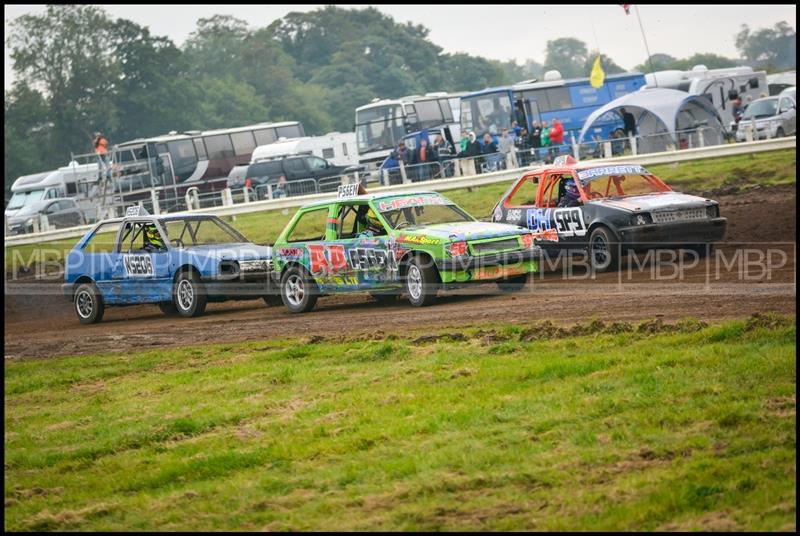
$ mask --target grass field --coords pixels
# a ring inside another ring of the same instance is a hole
[[[760,185],[792,184],[796,182],[796,153],[792,149],[772,152],[686,162],[675,164],[648,166],[650,170],[677,190],[695,192],[731,187],[744,188]],[[228,220],[249,239],[257,243],[273,243],[294,213],[295,209],[266,211],[238,216],[235,221]],[[76,238],[47,244],[22,246],[6,249],[6,270],[13,266],[26,265],[36,262],[56,267],[63,263],[64,256],[78,240]],[[472,190],[464,189],[448,191],[444,194],[478,218],[489,218],[493,208],[511,182],[478,187]],[[16,255],[17,264],[11,264]],[[426,185],[419,185],[424,189]]]
[[[637,326],[595,324],[564,332],[552,326],[498,326],[447,335],[369,340],[288,340],[5,363],[5,530],[346,530],[350,529],[451,530],[794,530],[796,526],[796,319],[765,316],[711,326],[685,320],[669,330],[652,321]]]

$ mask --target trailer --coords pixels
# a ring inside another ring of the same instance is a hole
[[[312,155],[322,158],[337,166],[353,166],[358,165],[358,154],[356,146],[356,134],[352,132],[344,133],[333,132],[320,136],[309,136],[283,140],[257,147],[253,151],[250,163],[287,156]]]

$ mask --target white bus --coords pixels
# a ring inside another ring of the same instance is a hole
[[[402,138],[407,134],[428,128],[445,125],[450,127],[455,139],[459,139],[460,94],[437,92],[424,95],[414,95],[393,99],[375,100],[371,103],[357,108],[355,114],[355,130],[360,164],[372,167],[380,164],[397,145]]]

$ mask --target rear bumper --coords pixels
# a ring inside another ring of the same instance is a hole
[[[649,248],[679,247],[687,245],[718,242],[724,238],[727,226],[727,218],[719,217],[708,220],[662,224],[652,224],[620,228],[619,233],[620,242],[625,246],[632,249]]]

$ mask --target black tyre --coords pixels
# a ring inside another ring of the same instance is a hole
[[[90,324],[100,322],[103,317],[105,307],[103,299],[96,286],[92,283],[83,283],[76,288],[73,299],[77,316],[82,324]]]
[[[509,293],[521,291],[524,287],[528,280],[528,274],[519,276],[513,277],[497,281],[497,284],[500,291]]]
[[[414,306],[418,307],[431,305],[436,301],[439,284],[439,278],[435,267],[431,261],[425,262],[418,257],[414,257],[408,262],[403,279],[404,287],[405,291],[408,295],[409,302]]]
[[[160,303],[159,301],[158,306],[162,313],[166,315],[173,316],[178,314],[177,306],[171,301],[165,301]]]
[[[589,239],[589,255],[591,264],[594,270],[598,272],[603,272],[613,270],[618,267],[620,254],[619,249],[619,245],[612,233],[607,227],[597,227],[591,233]]]
[[[282,298],[280,294],[268,294],[263,296],[263,300],[267,306],[279,306],[283,304]]]
[[[286,270],[281,280],[281,298],[283,303],[291,313],[302,313],[310,311],[314,308],[318,298],[318,290],[316,284],[306,271],[296,265]]]
[[[184,271],[179,274],[175,281],[173,288],[173,298],[172,302],[175,307],[178,314],[184,317],[195,317],[203,314],[207,304],[207,297],[205,290],[196,273],[192,271]]]

